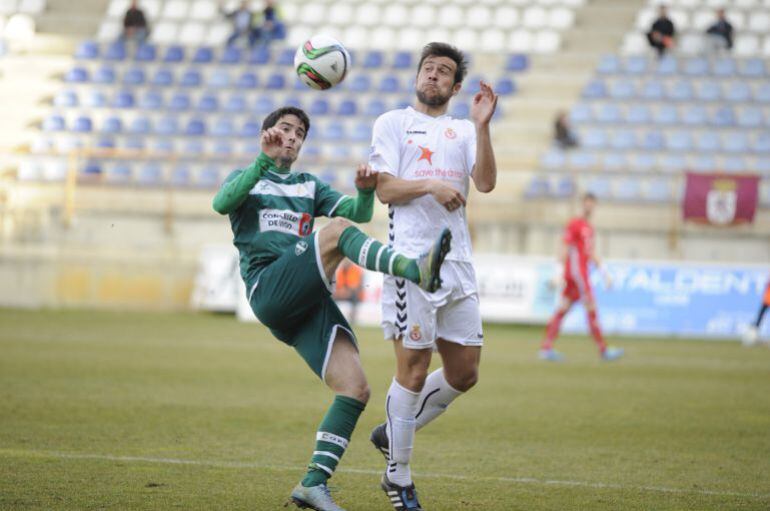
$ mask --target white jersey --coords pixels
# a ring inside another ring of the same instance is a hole
[[[459,191],[467,199],[470,178],[476,159],[476,137],[474,125],[468,120],[454,119],[447,115],[432,117],[408,107],[404,109],[390,111],[380,116],[375,122],[369,164],[375,171],[387,173],[404,180],[438,179]],[[448,260],[472,262],[472,253],[465,208],[461,207],[450,212],[430,195],[425,195],[402,204],[391,205],[389,209],[390,225],[389,235],[390,245],[397,251],[409,257],[415,257],[428,250],[442,228],[449,227],[452,233],[451,251],[447,255]]]

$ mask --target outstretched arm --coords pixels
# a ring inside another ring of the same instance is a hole
[[[476,189],[483,193],[489,193],[495,188],[496,184],[497,171],[495,157],[491,142],[490,121],[495,110],[498,98],[489,84],[482,81],[480,85],[480,91],[474,96],[470,114],[476,130],[476,161],[473,169],[472,176]]]

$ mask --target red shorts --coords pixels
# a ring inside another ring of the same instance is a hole
[[[766,305],[770,307],[770,284],[769,282],[767,286],[764,293],[763,300],[764,305]]]
[[[592,289],[588,277],[588,272],[579,270],[575,272],[570,272],[568,268],[564,275],[565,281],[565,285],[561,296],[572,301],[584,300],[593,301],[594,298]]]

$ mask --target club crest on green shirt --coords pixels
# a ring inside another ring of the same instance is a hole
[[[306,242],[307,241],[301,240],[295,244],[295,255],[298,256],[305,252],[307,250],[308,246]]]

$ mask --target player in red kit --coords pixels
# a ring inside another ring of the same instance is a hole
[[[620,358],[623,354],[623,349],[607,346],[598,323],[595,301],[589,278],[589,266],[592,262],[597,269],[601,266],[594,252],[594,231],[590,221],[596,205],[596,197],[588,192],[582,199],[582,214],[569,222],[564,232],[562,259],[564,270],[564,286],[561,303],[548,324],[539,355],[542,360],[557,361],[563,360],[563,355],[553,349],[553,344],[559,332],[562,320],[576,301],[582,300],[586,311],[590,331],[599,349],[602,359],[610,361]]]

